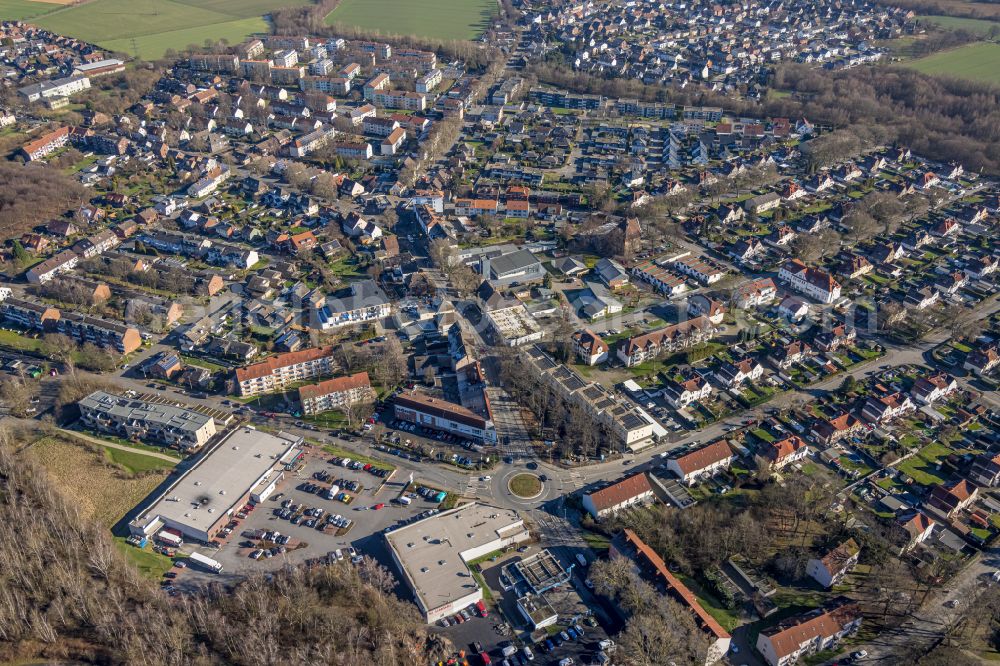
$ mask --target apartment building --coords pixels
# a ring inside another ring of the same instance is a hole
[[[827,272],[809,267],[796,259],[788,262],[780,269],[778,278],[788,284],[790,288],[806,296],[825,304],[831,304],[841,296],[841,285]]]
[[[23,87],[18,90],[18,94],[28,102],[35,102],[48,99],[62,97],[68,97],[74,94],[90,88],[90,80],[87,76],[73,75],[68,77],[41,82]]]
[[[127,438],[173,446],[185,450],[201,447],[216,434],[216,425],[212,417],[190,410],[167,404],[153,403],[119,396],[101,391],[95,391],[78,402],[83,423],[93,429]]]
[[[645,334],[632,337],[622,342],[618,348],[617,355],[628,368],[653,359],[664,353],[682,350],[709,340],[719,331],[704,315],[680,323],[667,326]]]
[[[235,370],[235,381],[240,395],[246,397],[279,390],[292,383],[316,378],[325,375],[333,374],[336,368],[333,356],[333,346],[327,346],[280,354],[258,363]]]
[[[839,598],[823,608],[789,618],[775,626],[761,631],[757,639],[756,648],[770,666],[785,666],[795,663],[801,658],[837,647],[842,639],[856,632],[862,620],[855,603],[845,598]]]
[[[7,297],[0,305],[0,312],[3,316],[4,320],[24,328],[42,330],[47,327],[48,323],[58,321],[61,312],[56,308],[35,302],[13,297]]]
[[[376,105],[388,108],[394,108],[415,111],[422,111],[426,109],[426,97],[420,93],[408,91],[388,90],[383,90],[373,93],[369,99]]]
[[[25,277],[28,282],[34,284],[39,284],[47,282],[59,274],[72,270],[77,264],[80,258],[78,254],[71,250],[64,250],[58,254],[34,266],[25,273]]]
[[[342,77],[316,76],[306,76],[299,79],[299,88],[304,92],[318,92],[327,94],[342,95],[347,95],[350,91],[350,79]]]
[[[343,409],[354,404],[373,401],[375,397],[367,372],[361,372],[351,375],[332,379],[299,388],[298,393],[303,414],[314,414],[335,409]]]
[[[685,256],[677,259],[672,262],[672,268],[683,274],[691,277],[703,285],[710,285],[722,279],[725,275],[725,270],[702,258],[690,256]]]
[[[57,129],[47,133],[38,138],[23,145],[21,149],[29,161],[33,161],[38,160],[50,154],[68,143],[70,136],[70,129],[67,127],[61,127]]]
[[[138,349],[142,344],[141,335],[137,329],[118,322],[73,312],[61,313],[61,317],[54,324],[55,331],[63,334],[81,343],[91,343],[100,347],[113,349],[121,354],[128,354]]]
[[[313,310],[314,320],[310,323],[313,327],[324,330],[377,321],[391,315],[391,303],[382,291],[373,280],[364,280],[353,284],[346,292],[330,296]]]

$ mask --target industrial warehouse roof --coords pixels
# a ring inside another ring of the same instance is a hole
[[[477,503],[472,503],[436,515],[387,533],[385,537],[403,571],[404,575],[424,610],[431,610],[474,593],[478,587],[466,563],[467,555],[495,542],[512,537],[524,531],[523,521],[516,511]]]
[[[189,470],[152,505],[134,521],[144,526],[156,518],[188,526],[197,531],[206,531],[237,502],[242,500],[275,466],[288,461],[294,448],[302,442],[301,438],[284,433],[270,434],[248,427],[241,427],[233,432]]]
[[[87,409],[106,414],[118,421],[139,421],[164,425],[173,429],[195,432],[202,428],[213,417],[187,409],[167,404],[155,403],[123,397],[101,391],[95,391],[78,402],[80,409]]]

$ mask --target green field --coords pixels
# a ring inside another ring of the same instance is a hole
[[[943,28],[954,30],[964,30],[985,36],[989,35],[993,29],[1000,31],[1000,22],[993,21],[946,16],[932,15],[923,15],[917,17],[920,22],[934,24]]]
[[[206,40],[217,41],[223,39],[235,44],[253,33],[268,32],[268,26],[263,16],[276,8],[307,4],[309,0],[92,0],[79,5],[62,7],[25,0],[0,0],[0,18],[20,18],[28,11],[38,26],[95,43],[108,49],[146,58],[161,57],[167,49],[181,50],[191,45],[202,46]]]
[[[120,465],[130,472],[136,474],[152,470],[167,470],[172,469],[175,465],[161,459],[146,455],[138,451],[134,452],[108,447],[103,448],[108,459],[115,463]]]
[[[410,34],[429,38],[474,40],[479,37],[497,13],[497,6],[494,0],[343,0],[326,19],[328,24],[338,23],[378,31],[385,34]]]
[[[957,77],[996,85],[1000,85],[1000,44],[985,42],[980,42],[933,54],[924,58],[904,63],[904,65],[926,74]]]
[[[11,20],[25,20],[59,8],[59,5],[29,0],[0,0],[0,18]]]

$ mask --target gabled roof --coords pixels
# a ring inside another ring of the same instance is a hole
[[[279,354],[263,361],[243,368],[237,368],[235,371],[237,382],[241,382],[266,376],[280,368],[316,360],[332,355],[333,346],[326,346]]]
[[[791,618],[770,629],[760,632],[769,638],[774,649],[776,658],[780,659],[798,651],[801,645],[818,637],[828,638],[837,634],[858,617],[854,604],[845,599],[829,610],[818,610]]]
[[[645,473],[638,473],[627,477],[616,483],[589,494],[591,500],[597,512],[614,508],[644,494],[652,492],[652,488]]]
[[[733,453],[725,439],[722,439],[673,459],[684,475],[694,473],[725,460],[733,457]]]

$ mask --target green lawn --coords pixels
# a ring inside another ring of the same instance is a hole
[[[140,452],[125,451],[120,449],[108,447],[104,447],[105,454],[111,461],[120,465],[132,473],[136,474],[152,470],[166,470],[174,468],[174,464],[161,459],[146,455]]]
[[[931,443],[924,447],[915,455],[900,463],[897,467],[900,471],[911,477],[919,484],[927,486],[943,483],[945,479],[938,475],[933,466],[942,458],[951,453],[951,449],[939,443]]]
[[[115,537],[114,542],[116,546],[135,567],[146,577],[155,580],[161,579],[164,574],[172,568],[172,559],[166,556],[153,552],[148,544],[145,549],[140,549],[126,542],[123,537]]]
[[[0,0],[0,19],[9,20],[25,20],[40,15],[58,8],[60,6],[54,4],[29,0]]]
[[[235,43],[254,33],[268,32],[268,27],[262,16],[275,8],[307,4],[306,0],[92,0],[85,3],[58,9],[35,21],[42,27],[93,42],[107,48],[146,58],[160,57],[168,49],[180,50],[192,44],[200,46],[207,40],[216,41],[222,39]],[[17,0],[0,0],[5,3]]]
[[[917,17],[919,21],[926,23],[936,25],[948,29],[956,30],[960,29],[984,36],[988,36],[995,29],[1000,32],[1000,23],[994,21],[937,15],[923,15]]]
[[[348,427],[346,415],[342,412],[337,410],[332,410],[313,415],[303,415],[302,420],[309,423],[329,429],[334,430],[343,429]]]
[[[180,357],[183,362],[189,365],[200,367],[208,370],[214,372],[225,370],[225,367],[202,358],[182,354]]]
[[[938,53],[902,64],[925,74],[948,76],[973,80],[1000,86],[1000,44],[988,42],[978,42]]]
[[[15,350],[33,352],[37,352],[41,345],[41,340],[27,337],[20,334],[14,331],[0,330],[0,346],[7,347]]]
[[[473,40],[479,37],[497,13],[497,4],[492,0],[344,0],[329,14],[326,20],[327,24],[345,24],[389,34],[411,34],[427,38]]]

